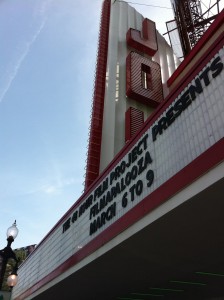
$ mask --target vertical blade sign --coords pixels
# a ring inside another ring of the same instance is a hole
[[[144,19],[142,26],[142,36],[140,31],[130,28],[126,35],[126,41],[128,46],[138,51],[138,53],[131,51],[127,57],[126,62],[126,95],[131,98],[152,107],[157,107],[159,103],[163,100],[163,93],[161,77],[161,73],[160,66],[156,62],[152,61],[151,57],[157,52],[158,48],[155,23],[148,19]],[[139,52],[145,55],[139,54]]]

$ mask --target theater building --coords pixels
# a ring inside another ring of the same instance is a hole
[[[64,216],[58,222],[35,249],[19,269],[19,281],[13,292],[13,299],[19,300],[30,299],[41,300],[58,299],[101,300],[110,299],[143,300],[155,298],[172,299],[224,299],[224,199],[223,195],[224,171],[224,12],[220,12],[212,24],[181,63],[175,55],[170,47],[156,29],[156,24],[149,19],[145,18],[125,2],[105,0],[103,3],[98,52],[86,176],[84,193]]]

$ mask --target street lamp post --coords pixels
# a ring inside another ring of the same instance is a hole
[[[14,275],[14,277],[17,276],[16,272],[18,268],[18,259],[17,259],[15,254],[11,248],[11,245],[15,238],[17,237],[18,233],[18,229],[16,226],[16,220],[12,226],[8,228],[7,233],[7,245],[4,249],[0,250],[0,289],[1,291],[6,268],[6,266],[9,259],[14,259],[16,263],[15,270],[16,270],[13,275],[12,273],[9,277]],[[14,284],[12,285],[7,284],[10,286],[14,286],[16,283]]]

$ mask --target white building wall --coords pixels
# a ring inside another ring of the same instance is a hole
[[[126,34],[130,27],[131,28],[141,31],[144,18],[150,18],[150,16],[143,16],[132,7],[125,2],[116,1],[114,4],[112,0],[111,7],[111,15],[109,37],[107,73],[107,82],[105,95],[102,140],[100,166],[100,174],[110,162],[115,156],[125,145],[125,113],[130,106],[138,109],[144,112],[145,121],[154,110],[154,109],[126,96],[126,58],[131,49],[128,48],[126,41]],[[171,48],[163,37],[162,37],[157,30],[158,50],[154,57],[152,58],[144,54],[144,55],[160,64],[162,72],[162,78],[164,98],[168,95],[169,91],[166,83],[171,74],[174,72],[177,66],[175,63],[177,60]]]

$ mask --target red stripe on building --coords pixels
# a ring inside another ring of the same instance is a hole
[[[86,173],[85,182],[85,191],[99,175],[100,158],[101,148],[101,142],[103,122],[104,98],[105,93],[106,73],[107,64],[108,44],[109,30],[110,18],[110,14],[111,0],[104,0],[101,17],[100,30],[96,71],[95,83],[92,108],[91,125],[90,130],[89,143],[87,155]]]

